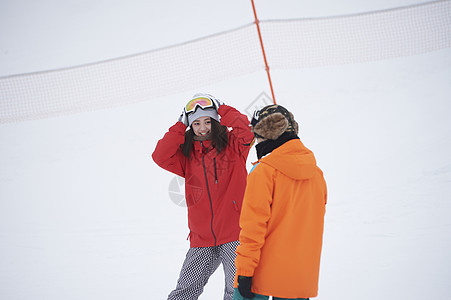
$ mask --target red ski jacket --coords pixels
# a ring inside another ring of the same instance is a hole
[[[185,193],[188,209],[188,224],[190,231],[190,247],[210,247],[238,240],[240,231],[239,219],[247,178],[246,161],[250,148],[250,144],[253,138],[247,117],[232,107],[225,105],[220,105],[218,112],[221,117],[221,125],[233,128],[228,133],[228,146],[218,154],[216,149],[212,148],[210,141],[194,141],[194,149],[190,158],[185,157],[179,146],[184,143],[184,135],[187,127],[182,123],[178,122],[172,126],[162,139],[158,141],[152,157],[156,164],[166,170],[185,178]]]

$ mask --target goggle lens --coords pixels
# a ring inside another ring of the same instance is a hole
[[[212,100],[204,97],[199,97],[201,98],[196,98],[189,101],[186,105],[185,109],[186,113],[194,112],[199,105],[202,108],[214,107]]]

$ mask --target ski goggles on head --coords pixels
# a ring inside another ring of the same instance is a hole
[[[185,108],[185,112],[188,114],[193,112],[199,107],[203,109],[208,108],[213,108],[215,107],[213,102],[211,99],[204,97],[198,97],[200,98],[195,98],[191,100],[186,104]]]

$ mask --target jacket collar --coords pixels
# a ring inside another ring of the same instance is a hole
[[[196,152],[203,153],[207,153],[211,151],[213,147],[212,148],[211,141],[211,140],[200,141],[196,140],[194,142],[194,151]]]
[[[288,132],[284,132],[278,139],[274,140],[266,140],[257,144],[255,148],[256,148],[257,154],[257,158],[260,159],[269,154],[275,149],[279,147],[289,141],[294,139],[298,139],[300,138],[296,135],[292,134]]]

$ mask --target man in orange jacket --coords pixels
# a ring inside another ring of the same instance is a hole
[[[234,300],[251,299],[268,299],[270,295],[275,299],[306,299],[317,296],[325,207],[327,200],[327,192],[325,180],[312,152],[303,145],[298,136],[298,125],[290,112],[280,105],[270,105],[256,112],[252,121],[252,129],[258,141],[256,146],[258,161],[248,176],[246,189],[240,219],[240,244],[237,249]]]

